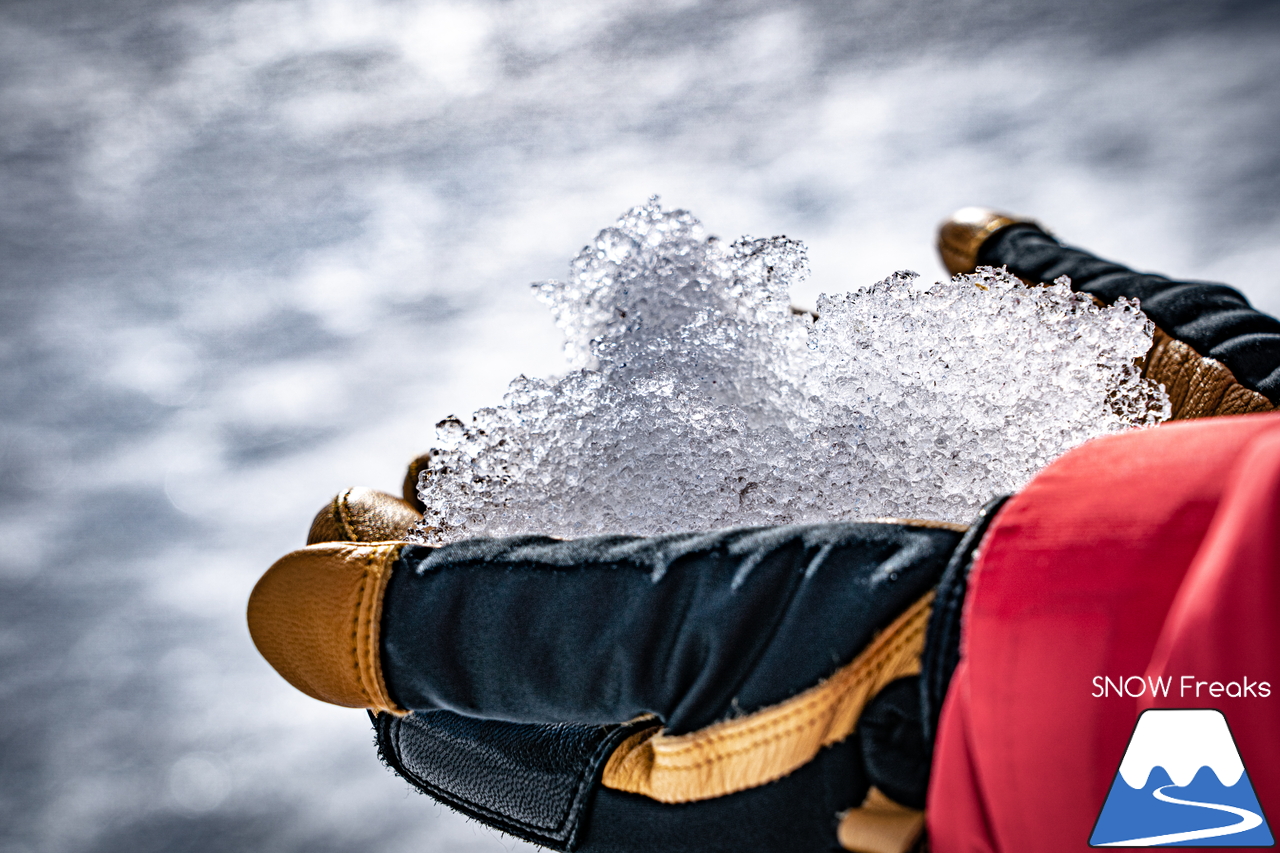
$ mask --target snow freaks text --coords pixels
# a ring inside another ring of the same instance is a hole
[[[1270,681],[1255,680],[1247,676],[1228,682],[1203,680],[1192,675],[1168,676],[1133,675],[1126,677],[1095,676],[1092,680],[1094,691],[1090,694],[1093,698],[1118,697],[1137,698],[1147,696],[1162,698],[1172,696],[1182,699],[1231,697],[1236,698],[1269,698],[1272,690]]]

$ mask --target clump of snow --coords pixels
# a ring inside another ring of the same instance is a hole
[[[720,243],[687,211],[665,211],[654,198],[605,229],[572,262],[569,279],[534,285],[567,336],[566,351],[575,370],[558,379],[516,378],[500,406],[479,411],[467,422],[453,416],[437,425],[438,445],[418,487],[427,510],[414,538],[431,545],[472,537],[533,533],[569,537],[608,532],[646,534],[721,527],[899,516],[966,522],[990,497],[1015,491],[1050,460],[1091,437],[1160,422],[1170,415],[1164,390],[1141,378],[1134,362],[1151,346],[1153,325],[1130,301],[1101,308],[1062,281],[1031,288],[1004,272],[990,269],[931,285],[906,271],[844,295],[819,297],[817,321],[789,310],[789,290],[808,271],[804,247],[785,238]]]

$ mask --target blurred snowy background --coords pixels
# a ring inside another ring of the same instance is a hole
[[[559,370],[559,337],[527,283],[564,274],[568,260],[599,229],[652,193],[695,212],[720,236],[788,234],[809,244],[814,274],[799,301],[908,268],[940,276],[931,245],[936,221],[963,204],[987,204],[1038,216],[1065,239],[1140,268],[1232,282],[1274,314],[1280,299],[1280,3],[1191,0],[761,2],[711,3],[671,0],[391,2],[387,0],[249,0],[245,2],[6,0],[0,4],[0,467],[4,485],[0,587],[0,851],[492,851],[525,849],[418,797],[378,764],[364,715],[321,705],[286,686],[253,651],[242,616],[249,588],[274,558],[301,544],[311,516],[338,488],[359,484],[397,490],[406,460],[431,442],[436,419],[497,401],[511,377]]]

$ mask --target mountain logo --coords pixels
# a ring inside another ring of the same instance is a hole
[[[1089,841],[1091,847],[1153,847],[1162,846],[1271,847],[1275,842],[1226,720],[1220,711],[1209,709],[1149,709],[1140,715]]]

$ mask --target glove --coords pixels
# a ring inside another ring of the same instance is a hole
[[[952,274],[972,272],[978,266],[1004,267],[1028,283],[1046,283],[1066,274],[1073,289],[1091,295],[1106,305],[1121,297],[1135,298],[1156,326],[1154,344],[1144,360],[1144,376],[1164,384],[1170,396],[1174,419],[1271,411],[1280,399],[1280,321],[1254,310],[1241,293],[1225,285],[1174,280],[1157,275],[1139,273],[1063,244],[1034,222],[980,208],[964,208],[940,226],[938,247],[945,266]]]
[[[263,656],[294,686],[321,700],[372,711],[382,759],[419,790],[494,827],[553,849],[599,851],[836,850],[901,851],[918,842],[937,717],[957,660],[969,564],[1001,500],[992,501],[972,527],[902,522],[785,527],[644,538],[608,537],[564,542],[540,537],[472,540],[434,549],[402,541],[421,511],[416,486],[425,456],[410,464],[403,499],[368,489],[348,489],[317,515],[305,548],[284,557],[263,576],[249,602],[250,631]],[[1231,289],[1142,276],[1063,246],[1035,225],[984,212],[958,216],[943,226],[939,244],[952,272],[998,263],[1031,282],[1072,274],[1074,285],[1106,300],[1136,295],[1163,330],[1146,361],[1147,374],[1169,386],[1177,417],[1270,409],[1280,362],[1280,324],[1254,311]]]
[[[293,685],[322,701],[374,710],[382,757],[410,782],[451,806],[512,834],[557,849],[604,851],[765,849],[782,851],[836,849],[837,813],[863,803],[874,784],[883,811],[896,815],[908,834],[918,834],[929,765],[920,726],[919,665],[933,590],[962,539],[963,528],[944,524],[884,523],[810,525],[651,537],[600,537],[570,542],[534,537],[468,540],[437,549],[400,542],[316,544],[287,556],[267,571],[250,598],[249,621],[255,643],[270,663]],[[351,525],[353,493],[322,512],[323,524]]]

